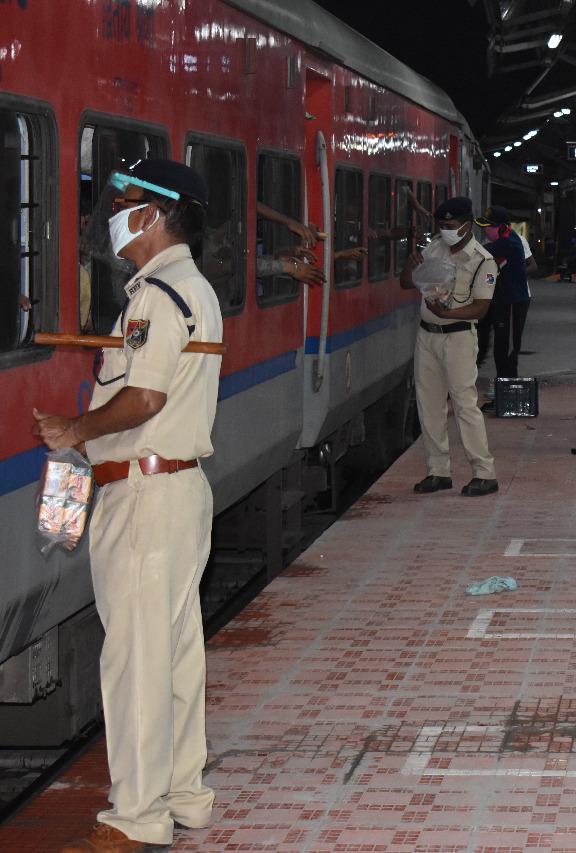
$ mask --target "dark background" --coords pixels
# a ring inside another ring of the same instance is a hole
[[[504,86],[510,82],[499,77],[488,78],[487,69],[488,24],[482,2],[478,2],[472,7],[467,0],[405,0],[373,2],[375,0],[319,0],[319,6],[330,12],[446,91],[470,124],[476,136],[490,135],[490,127],[502,112],[515,101],[518,93]]]

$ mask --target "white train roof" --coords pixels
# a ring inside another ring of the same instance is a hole
[[[225,0],[229,5],[239,8],[277,29],[290,35],[311,48],[319,51],[370,80],[457,124],[466,125],[465,121],[447,94],[439,87],[414,71],[368,39],[310,0]]]

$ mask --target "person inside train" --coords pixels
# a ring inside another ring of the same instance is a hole
[[[321,285],[324,281],[324,273],[317,265],[317,257],[313,250],[323,237],[315,225],[311,223],[306,225],[279,211],[274,209],[258,200],[257,205],[258,216],[283,226],[300,239],[300,245],[285,246],[276,248],[273,254],[259,254],[256,258],[256,272],[257,278],[262,279],[268,276],[285,275],[310,286]]]

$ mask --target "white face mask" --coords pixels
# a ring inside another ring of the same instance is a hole
[[[113,253],[120,258],[119,252],[133,240],[140,236],[144,233],[144,229],[134,232],[130,231],[128,223],[128,219],[132,211],[138,210],[147,207],[149,203],[146,203],[122,210],[118,213],[110,218],[108,222]],[[159,220],[159,211],[156,209],[156,216],[154,220],[146,230],[148,230]]]
[[[443,241],[447,244],[451,246],[455,245],[467,236],[467,231],[463,234],[460,233],[460,229],[455,230],[451,229],[440,229],[440,235]]]

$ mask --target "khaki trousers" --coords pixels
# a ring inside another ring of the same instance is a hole
[[[154,844],[168,844],[172,842],[174,820],[191,827],[201,827],[209,821],[214,794],[202,784],[202,772],[206,759],[205,716],[205,654],[198,586],[209,555],[212,514],[212,493],[200,467],[171,474],[144,475],[133,461],[128,479],[106,485],[100,490],[90,529],[90,551],[96,605],[106,633],[101,659],[101,677],[111,784],[109,799],[113,808],[98,814],[98,821],[112,825],[133,839]]]
[[[447,415],[447,395],[450,395],[461,441],[474,477],[485,479],[496,479],[494,461],[489,451],[484,418],[477,404],[476,380],[477,376],[476,357],[478,349],[476,329],[460,331],[447,334],[435,334],[419,328],[417,337],[415,355],[415,381],[418,409],[427,464],[428,474],[445,477],[451,476]]]

